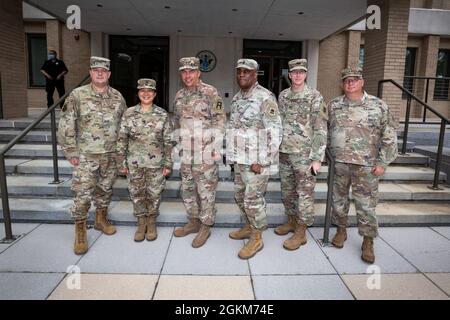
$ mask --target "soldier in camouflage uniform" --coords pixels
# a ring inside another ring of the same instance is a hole
[[[199,59],[195,57],[186,57],[179,60],[179,68],[184,87],[176,93],[174,104],[174,127],[179,135],[179,149],[182,154],[181,170],[182,186],[182,197],[186,208],[189,221],[186,225],[174,230],[174,236],[182,237],[192,233],[198,232],[191,245],[195,248],[201,247],[207,240],[210,235],[210,227],[214,224],[216,212],[215,203],[215,196],[218,183],[218,165],[217,161],[221,159],[220,150],[222,149],[224,129],[226,117],[222,100],[217,91],[213,86],[203,83],[200,78]]]
[[[367,94],[363,89],[364,82],[361,69],[357,67],[350,67],[341,71],[342,87],[345,95],[333,99],[328,105],[329,127],[329,147],[336,162],[333,195],[333,223],[337,225],[337,232],[332,241],[333,245],[338,248],[342,248],[347,237],[346,230],[348,223],[349,199],[349,190],[351,185],[356,209],[359,234],[364,237],[362,247],[362,260],[372,264],[375,259],[373,244],[373,240],[378,234],[378,225],[375,210],[378,200],[378,187],[379,177],[385,173],[386,168],[397,156],[397,147],[396,124],[386,104],[378,98]]]
[[[91,83],[73,90],[65,102],[59,124],[58,141],[62,148],[66,157],[75,168],[73,172],[72,189],[75,194],[74,203],[70,210],[76,225],[74,250],[76,254],[83,254],[88,250],[86,222],[92,199],[97,209],[94,228],[108,235],[114,234],[117,230],[107,220],[107,209],[112,196],[112,187],[115,181],[117,172],[115,151],[121,116],[126,108],[125,101],[119,92],[108,85],[110,74],[110,60],[100,57],[90,57],[90,69]]]
[[[283,139],[280,147],[279,164],[282,198],[286,213],[289,221],[274,230],[276,234],[285,235],[294,230],[294,235],[283,243],[283,247],[289,250],[295,250],[307,243],[306,232],[307,226],[312,226],[314,219],[314,191],[316,180],[315,175],[319,171],[324,157],[327,140],[327,129],[326,106],[320,93],[304,83],[307,76],[307,59],[297,59],[289,61],[289,77],[292,83],[291,87],[281,92],[279,96],[279,108],[283,123]]]
[[[172,128],[168,113],[163,109],[152,103],[156,95],[156,82],[152,79],[139,79],[137,83],[138,95],[140,100],[139,104],[126,110],[122,119],[117,143],[118,165],[119,171],[128,175],[129,190],[134,209],[134,215],[137,219],[138,225],[134,239],[137,243],[145,239],[152,241],[157,238],[156,219],[159,214],[161,195],[165,185],[165,179],[171,172],[173,163],[171,154],[173,145],[172,140]]]
[[[245,226],[237,231],[231,232],[229,236],[233,239],[250,239],[239,252],[238,256],[243,259],[248,259],[252,257],[263,248],[262,232],[267,227],[265,195],[270,173],[270,165],[276,162],[282,135],[282,125],[277,103],[275,96],[269,91],[258,84],[257,79],[257,73],[258,65],[256,61],[251,59],[240,59],[237,63],[237,81],[241,90],[232,99],[229,127],[227,131],[227,162],[234,163],[235,173],[235,199],[246,222]]]

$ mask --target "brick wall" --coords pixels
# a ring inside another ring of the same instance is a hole
[[[47,48],[54,48],[58,53],[58,57],[64,61],[69,71],[65,78],[65,86],[66,90],[70,89],[81,81],[83,77],[88,74],[90,53],[90,42],[89,33],[82,31],[71,31],[66,28],[64,24],[56,20],[49,20],[45,21],[26,21],[24,25],[24,33],[46,33],[47,39]],[[28,108],[42,108],[46,106],[46,93],[44,88],[27,88],[27,104]],[[55,89],[54,96],[55,102],[59,97]],[[24,41],[25,51],[27,47],[26,38]],[[80,35],[77,41],[75,35]],[[27,57],[25,61],[27,64]]]
[[[1,0],[0,5],[0,56],[1,96],[3,108],[3,114],[4,118],[22,117],[27,115],[26,100],[26,60],[24,46],[24,31],[22,13],[22,1],[10,0]]]
[[[348,31],[347,34],[347,66],[354,65],[359,65],[359,56],[361,41],[361,32],[359,31]]]
[[[437,59],[440,41],[440,37],[438,36],[430,35],[423,37],[420,52],[420,56],[416,57],[418,60],[418,67],[416,75],[420,76],[431,77],[436,77]],[[425,101],[426,87],[426,80],[418,80],[416,89],[415,94],[420,98]],[[412,115],[415,117],[421,117],[423,108],[416,103],[413,103],[413,111]],[[429,89],[428,94],[428,102],[431,102],[433,98],[434,86],[435,81],[430,81]]]
[[[328,102],[336,96],[342,95],[342,91],[340,85],[340,71],[346,66],[347,60],[347,35],[345,31],[341,33],[327,38],[320,42],[319,55],[318,83],[317,87],[323,96],[326,102]]]
[[[64,61],[69,71],[65,78],[65,85],[67,91],[79,83],[89,72],[90,50],[90,36],[87,32],[72,30],[74,31],[68,30],[64,25],[62,28],[62,51],[64,55]],[[75,35],[79,35],[79,40],[75,40]]]
[[[366,89],[369,94],[377,95],[378,81],[382,79],[392,79],[401,84],[403,82],[405,55],[407,43],[410,0],[369,0],[367,5],[378,5],[381,9],[381,30],[367,30],[365,36],[365,53],[364,74],[366,81]],[[383,98],[390,107],[392,113],[398,119],[400,115],[400,107],[402,103],[401,92],[391,84],[384,84]]]

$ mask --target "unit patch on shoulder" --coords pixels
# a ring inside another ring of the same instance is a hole
[[[214,110],[217,112],[222,112],[223,110],[223,102],[221,98],[219,97],[218,96],[215,100],[214,105]]]

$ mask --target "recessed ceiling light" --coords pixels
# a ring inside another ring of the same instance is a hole
[[[164,6],[165,9],[171,9],[171,7],[169,6]]]
[[[239,10],[235,8],[232,9],[233,12],[237,12]]]
[[[296,14],[302,15],[305,13],[301,11]]]
[[[97,4],[96,6],[100,8],[104,7],[103,6],[102,4]]]
[[[285,35],[282,33],[277,34],[280,36],[281,36]]]
[[[126,28],[127,31],[133,30],[130,28]]]
[[[234,33],[230,31],[227,33],[231,34]]]
[[[180,29],[178,30],[176,31],[180,33],[183,31]]]

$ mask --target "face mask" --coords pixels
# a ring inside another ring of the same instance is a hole
[[[56,55],[54,54],[48,54],[48,59],[51,60],[56,58]]]

